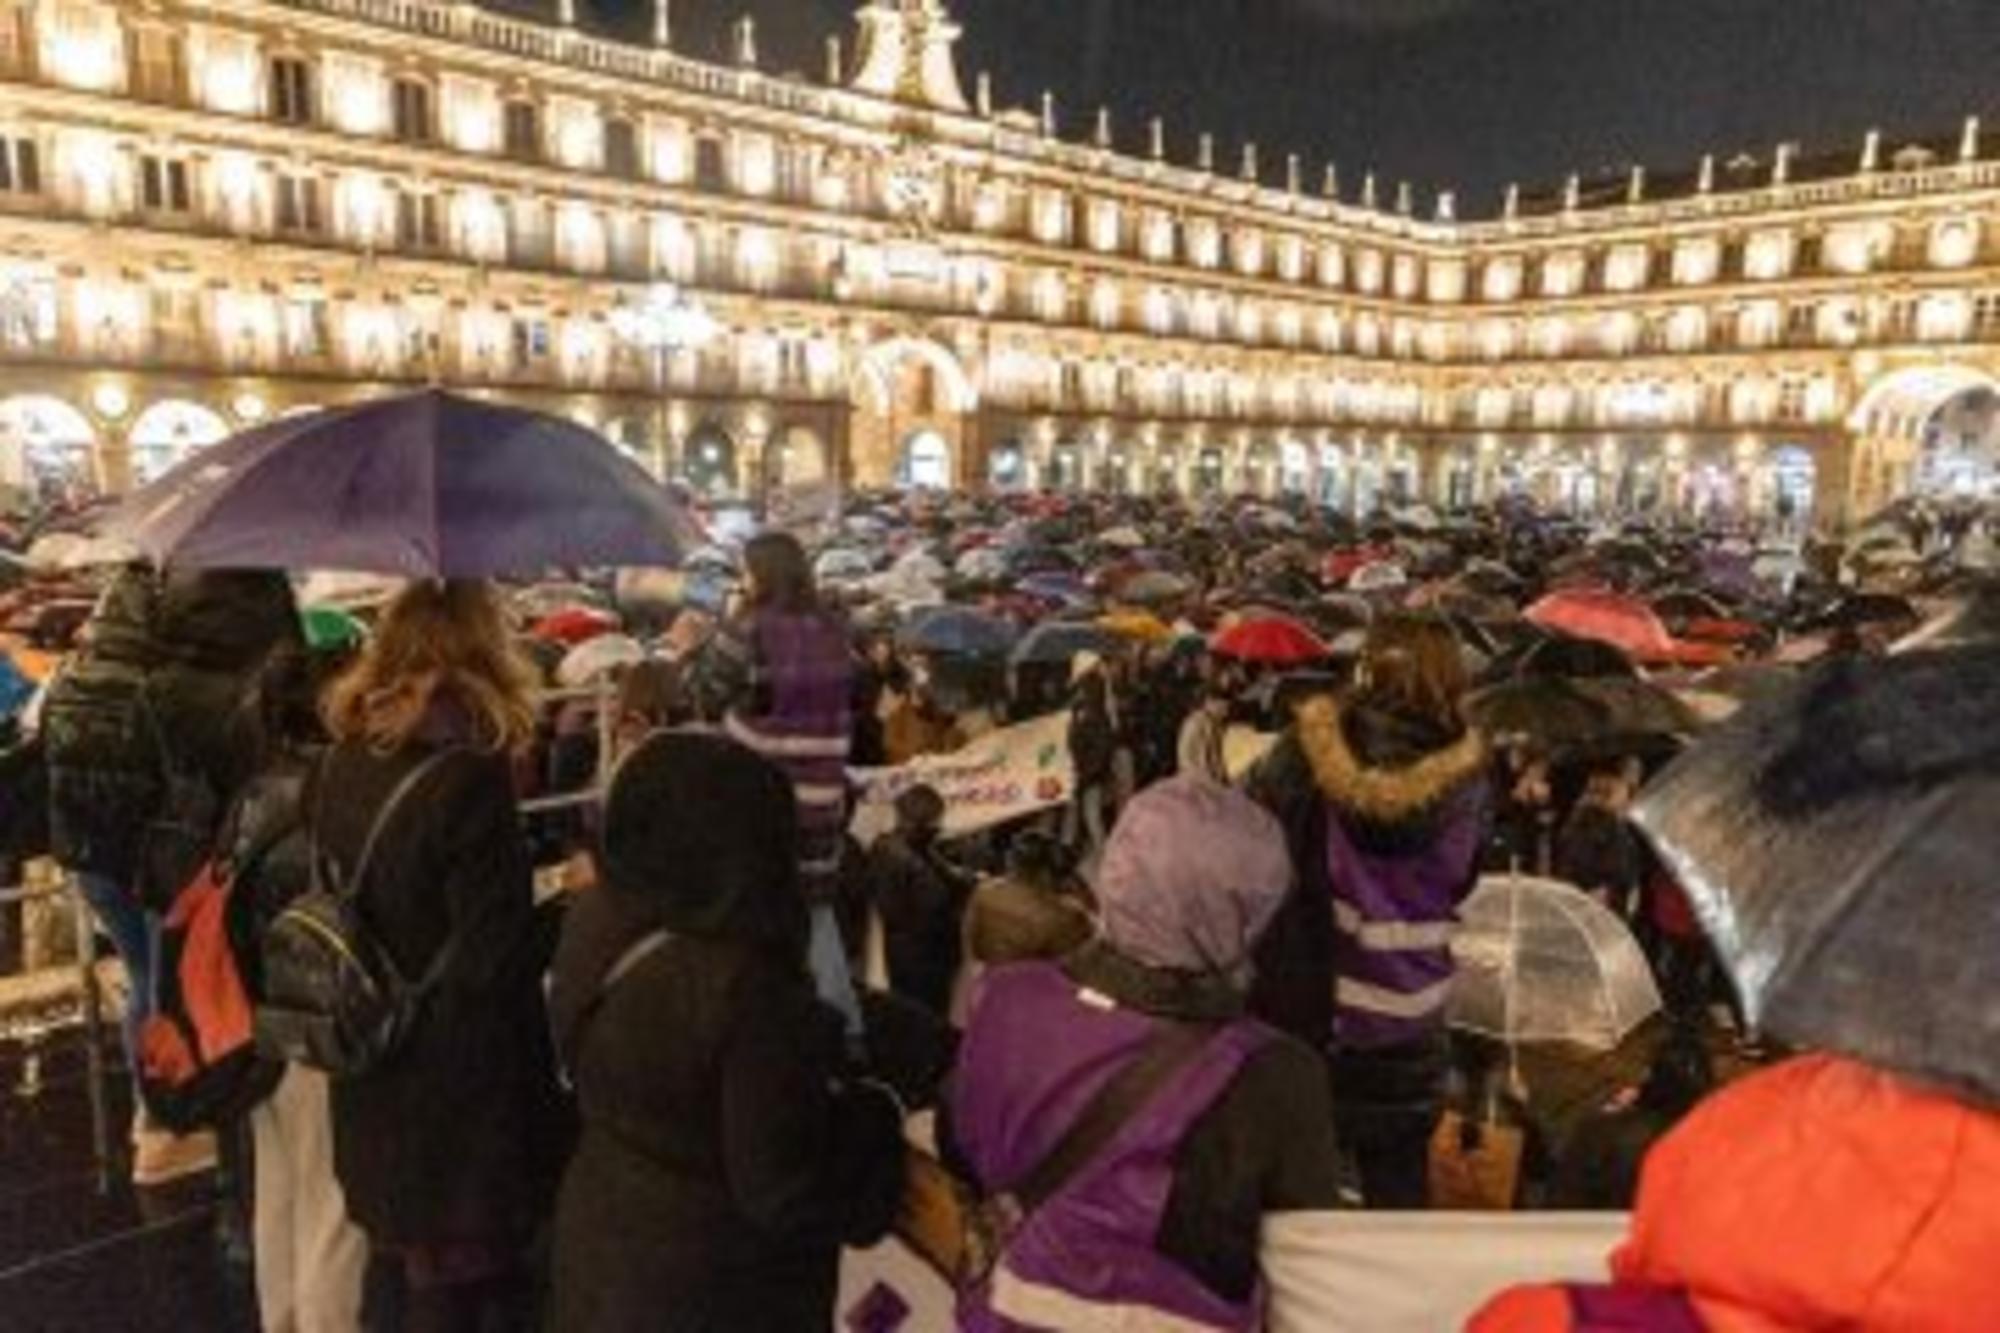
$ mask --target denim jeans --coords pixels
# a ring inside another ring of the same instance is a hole
[[[814,905],[810,910],[810,936],[808,962],[820,999],[832,1006],[843,1016],[849,1041],[858,1042],[864,1035],[863,1022],[844,939],[835,906],[829,903]]]
[[[139,1068],[140,1034],[144,1021],[155,1009],[159,919],[144,910],[131,892],[105,876],[81,872],[76,877],[85,899],[127,971],[129,995],[122,1032],[129,1067],[135,1079]]]

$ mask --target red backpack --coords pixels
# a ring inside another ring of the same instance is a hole
[[[243,906],[217,860],[211,858],[176,897],[161,929],[157,1005],[141,1029],[139,1085],[148,1110],[167,1128],[180,1133],[219,1126],[239,1118],[271,1093],[283,1073],[283,1065],[259,1057],[253,1039],[254,1005],[237,959]]]

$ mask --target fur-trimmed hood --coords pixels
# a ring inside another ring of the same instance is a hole
[[[1320,791],[1327,801],[1360,823],[1387,831],[1428,825],[1454,795],[1485,776],[1489,753],[1482,737],[1472,729],[1450,738],[1432,728],[1370,709],[1366,705],[1321,698],[1307,702],[1298,715],[1298,740]]]

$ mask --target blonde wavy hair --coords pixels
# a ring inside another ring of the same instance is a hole
[[[470,725],[472,744],[489,751],[518,751],[532,740],[537,718],[532,670],[513,648],[508,625],[490,585],[482,581],[453,582],[424,581],[411,584],[387,606],[361,657],[328,690],[321,710],[329,731],[338,741],[360,740],[383,752],[407,745],[425,721],[435,702],[444,701],[460,710]]]

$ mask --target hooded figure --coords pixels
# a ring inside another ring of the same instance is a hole
[[[622,764],[607,805],[603,852],[604,887],[572,906],[556,959],[550,1005],[557,1039],[576,1086],[584,1127],[564,1184],[556,1217],[552,1328],[573,1333],[660,1333],[831,1327],[840,1246],[870,1244],[885,1232],[901,1193],[902,1151],[898,1110],[886,1093],[840,1082],[841,1024],[817,999],[806,966],[808,922],[795,851],[796,806],[785,775],[741,746],[718,736],[669,732],[647,739]]]
[[[1449,944],[1458,906],[1474,885],[1489,818],[1486,746],[1458,717],[1466,677],[1456,635],[1442,619],[1397,614],[1372,626],[1355,693],[1343,699],[1317,697],[1300,706],[1294,728],[1250,780],[1251,791],[1284,821],[1299,884],[1259,953],[1258,1014],[1331,1051],[1343,1142],[1356,1156],[1371,1207],[1421,1208],[1427,1200],[1428,1144],[1442,1110],[1448,1066],[1443,1016],[1454,970]]]
[[[1027,962],[995,969],[977,987],[942,1134],[948,1155],[990,1195],[1013,1191],[1047,1158],[1102,1090],[1169,1022],[1196,1029],[1201,1044],[1126,1119],[1101,1150],[1028,1217],[1006,1245],[988,1282],[965,1298],[960,1326],[976,1333],[1015,1328],[1148,1327],[1243,1330],[1262,1328],[1264,1296],[1258,1265],[1259,1225],[1266,1212],[1333,1207],[1337,1200],[1337,1155],[1324,1068],[1313,1052],[1244,1016],[1252,947],[1285,896],[1291,875],[1280,826],[1244,796],[1195,779],[1174,779],[1135,797],[1107,843],[1099,883],[1103,937],[1062,962]]]
[[[1711,1097],[1653,1150],[1647,1161],[1629,1240],[1612,1258],[1613,1286],[1521,1289],[1500,1296],[1472,1322],[1471,1333],[1789,1333],[1841,1329],[1912,1333],[1991,1327],[2000,1303],[2000,1212],[1993,1202],[2000,1185],[2000,1114],[1840,1057],[1823,1055],[1798,1059],[1747,1077]]]

